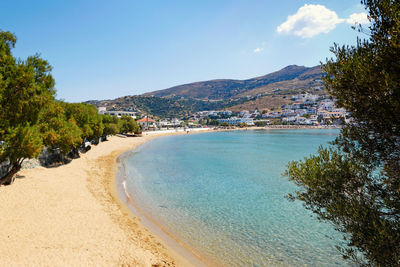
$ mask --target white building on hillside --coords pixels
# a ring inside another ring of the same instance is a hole
[[[243,123],[247,125],[252,126],[254,125],[254,120],[251,118],[244,118],[230,117],[232,118],[224,119],[219,119],[217,120],[221,123],[227,123],[231,125],[237,125],[241,123]]]
[[[136,112],[128,111],[108,111],[107,112],[106,107],[99,107],[98,109],[98,113],[101,114],[108,114],[112,116],[116,116],[118,117],[125,116],[129,116],[133,118],[134,119],[136,119]]]

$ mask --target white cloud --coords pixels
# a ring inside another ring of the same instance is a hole
[[[337,24],[341,23],[343,20],[339,18],[335,12],[321,5],[307,5],[307,4],[298,9],[296,14],[288,16],[288,19],[277,28],[278,33],[292,33],[297,36],[304,38],[309,38],[322,33],[327,33],[335,28]]]
[[[305,4],[305,5],[298,9],[297,13],[293,15],[288,16],[287,20],[276,28],[278,33],[289,34],[293,34],[302,38],[310,38],[323,33],[327,33],[335,29],[338,24],[345,22],[352,24],[356,23],[364,24],[369,22],[366,13],[353,14],[347,19],[343,19],[339,18],[335,11],[329,9],[322,5]]]
[[[253,52],[254,53],[259,53],[263,51],[264,49],[260,47],[258,47],[254,49]]]
[[[356,24],[368,24],[369,22],[369,21],[368,17],[366,13],[362,12],[363,13],[355,13],[351,15],[350,16],[347,20],[346,18],[346,23],[353,25]]]

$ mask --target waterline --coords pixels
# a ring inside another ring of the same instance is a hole
[[[125,160],[135,152],[137,148],[135,150],[126,152],[120,155],[117,160],[119,164],[118,170],[116,176],[116,183],[117,191],[124,203],[136,217],[138,217],[143,225],[148,228],[151,232],[163,240],[167,246],[191,263],[192,265],[197,267],[214,266],[219,266],[220,264],[215,261],[208,259],[205,255],[201,255],[196,251],[170,233],[159,223],[152,218],[136,203],[135,199],[128,190],[127,183],[127,176]]]
[[[270,132],[249,131],[217,133],[202,135],[167,137],[155,140],[142,146],[133,154],[125,159],[127,170],[127,191],[134,197],[134,201],[152,218],[184,242],[212,258],[223,261],[228,265],[240,266],[247,265],[264,266],[275,265],[301,265],[342,266],[346,264],[334,247],[338,242],[339,236],[330,226],[316,221],[300,204],[287,201],[284,197],[287,193],[293,191],[294,186],[280,175],[284,169],[287,161],[301,158],[315,151],[319,144],[332,140],[339,131],[325,130],[275,130]]]

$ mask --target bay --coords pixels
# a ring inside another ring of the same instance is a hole
[[[316,152],[319,145],[326,145],[336,137],[339,131],[326,129],[298,129],[294,130],[273,130],[221,132],[162,137],[153,140],[139,147],[135,152],[125,159],[127,182],[127,189],[141,209],[170,233],[192,248],[208,258],[227,266],[347,266],[335,246],[341,243],[342,237],[328,223],[320,222],[298,202],[292,202],[284,197],[296,189],[295,185],[282,175],[288,162],[292,160],[300,160],[309,155]]]

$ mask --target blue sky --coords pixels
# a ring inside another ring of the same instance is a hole
[[[54,67],[53,74],[56,80],[57,98],[72,102],[94,99],[112,99],[120,96],[139,94],[191,82],[221,78],[244,79],[266,74],[292,64],[313,66],[331,56],[329,48],[335,42],[341,44],[354,44],[357,34],[349,26],[355,19],[364,20],[363,9],[358,0],[314,1],[289,0],[271,1],[247,0],[203,0],[199,1],[151,0],[80,1],[76,0],[62,1],[46,0],[29,1],[1,0],[0,5],[0,29],[14,32],[19,38],[13,55],[23,58],[39,52]]]

